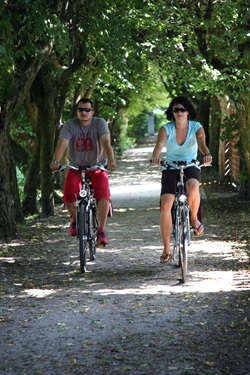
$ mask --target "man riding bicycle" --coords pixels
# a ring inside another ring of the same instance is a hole
[[[106,122],[103,118],[94,117],[94,109],[93,102],[87,98],[81,98],[77,104],[77,118],[71,119],[66,122],[61,130],[58,143],[50,166],[53,171],[58,169],[65,152],[68,148],[68,159],[70,164],[76,167],[84,167],[99,164],[107,164],[107,169],[112,170],[116,170],[116,164],[113,149],[111,145],[109,128]],[[85,172],[90,174],[95,197],[98,207],[97,213],[99,225],[97,236],[97,244],[108,245],[108,240],[105,228],[110,205],[110,193],[108,175],[107,171],[96,170],[89,172]],[[68,231],[71,236],[76,236],[76,198],[79,194],[81,183],[81,171],[70,169],[67,173],[64,188],[64,202],[71,216],[70,225]]]

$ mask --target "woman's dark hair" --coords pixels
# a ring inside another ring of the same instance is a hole
[[[180,97],[175,97],[171,102],[168,108],[165,112],[166,116],[168,120],[172,120],[174,119],[172,110],[174,105],[176,104],[180,104],[182,105],[188,110],[190,119],[195,119],[197,114],[192,104],[189,100],[182,96],[178,96]]]

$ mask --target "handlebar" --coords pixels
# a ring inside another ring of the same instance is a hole
[[[80,166],[76,167],[70,164],[66,165],[60,165],[58,169],[52,172],[52,173],[65,171],[66,170],[72,169],[74,170],[78,170],[83,171],[81,170],[88,171],[100,170],[104,171],[108,168],[107,167],[106,165],[98,164],[91,166]]]
[[[194,159],[190,162],[192,163],[188,163],[185,161],[175,161],[171,163],[171,162],[162,161],[160,162],[161,166],[166,167],[175,168],[173,169],[178,169],[178,167],[190,167],[196,165],[200,167],[202,167],[211,166],[206,164],[205,163],[204,165],[202,159],[201,161]],[[152,163],[152,159],[150,159],[151,164]]]
[[[188,163],[185,161],[175,161],[171,163],[172,162],[161,161],[161,165],[165,167],[174,167],[172,168],[181,167],[190,167],[195,165],[200,166],[202,166],[204,162],[194,159],[190,162],[192,163]]]

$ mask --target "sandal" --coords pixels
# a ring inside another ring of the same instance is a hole
[[[196,227],[192,227],[194,235],[198,236],[202,235],[202,234],[204,231],[204,227],[201,223],[196,229]]]
[[[172,255],[168,253],[169,254],[164,255],[166,256],[161,255],[160,258],[160,263],[164,264],[165,263],[169,262],[172,258]]]

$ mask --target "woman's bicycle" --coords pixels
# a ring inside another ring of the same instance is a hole
[[[188,194],[185,187],[184,174],[184,169],[196,165],[201,167],[202,163],[197,160],[192,160],[192,162],[188,164],[184,161],[179,161],[171,163],[166,162],[162,161],[161,164],[164,167],[172,169],[176,169],[178,171],[179,179],[176,192],[174,201],[171,212],[172,213],[173,233],[174,241],[173,252],[172,256],[173,264],[181,268],[182,283],[185,283],[187,279],[187,247],[190,245],[191,239],[190,208],[188,204]],[[200,222],[202,221],[201,212],[201,205],[198,214],[198,218]]]
[[[94,197],[94,191],[91,182],[91,176],[88,174],[86,174],[87,171],[104,170],[106,169],[104,165],[99,164],[89,167],[75,167],[71,165],[61,165],[57,171],[64,171],[70,169],[77,170],[81,170],[81,188],[79,193],[79,197],[76,198],[76,219],[77,237],[79,241],[80,268],[81,272],[86,272],[87,254],[87,250],[89,250],[89,258],[92,262],[96,258],[97,236],[98,224],[97,215],[97,208],[96,201]]]

